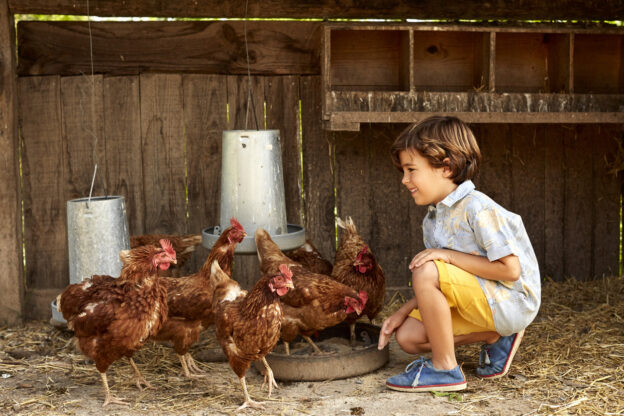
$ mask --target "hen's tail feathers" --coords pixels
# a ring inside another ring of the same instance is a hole
[[[356,227],[351,217],[349,215],[347,218],[346,216],[346,221],[344,221],[339,217],[336,218],[337,225],[342,228],[353,233],[357,232]]]
[[[202,237],[201,233],[196,235],[189,235],[184,237],[183,240],[185,243],[189,244],[189,246],[185,248],[184,253],[189,253],[195,251],[196,246],[197,246],[202,243]]]
[[[201,244],[202,242],[202,235],[200,234],[194,234],[196,235],[191,235],[185,236],[183,240],[186,242],[195,246]]]

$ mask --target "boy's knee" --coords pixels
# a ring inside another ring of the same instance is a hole
[[[412,285],[415,290],[419,287],[429,286],[433,284],[435,287],[439,286],[438,279],[439,277],[437,267],[433,261],[428,261],[421,266],[416,268],[412,271]]]

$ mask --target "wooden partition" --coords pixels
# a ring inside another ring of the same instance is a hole
[[[51,300],[68,282],[66,219],[65,201],[87,195],[95,162],[99,163],[94,195],[124,195],[131,233],[196,233],[218,222],[222,130],[256,127],[281,130],[288,223],[304,224],[309,237],[326,257],[333,260],[336,241],[335,216],[351,216],[386,272],[390,290],[407,288],[409,259],[423,248],[421,222],[427,208],[415,206],[390,161],[389,147],[406,123],[363,123],[359,131],[330,131],[322,129],[323,103],[326,97],[318,65],[307,65],[305,74],[252,74],[251,80],[241,74],[146,71],[137,74],[111,75],[28,74],[17,80],[17,105],[20,148],[15,157],[16,167],[21,163],[21,199],[24,209],[26,318],[49,318]],[[622,124],[576,124],[478,123],[471,124],[485,157],[476,187],[523,217],[544,275],[559,281],[571,276],[582,280],[619,273],[620,180],[615,174],[622,161]],[[459,58],[453,67],[436,62],[439,49],[409,50],[410,78],[429,88],[456,77],[459,86],[489,89],[492,72],[488,57],[493,45],[489,37],[476,34],[466,41],[470,49],[454,46],[448,50]],[[404,88],[405,68],[384,66],[385,57],[404,57],[405,35],[399,31],[377,41],[381,49],[392,47],[390,52],[380,52],[378,61],[388,76],[381,88]],[[259,277],[255,256],[235,257],[235,278],[248,288]],[[537,86],[537,79],[546,73],[565,88],[566,73],[545,68],[536,74],[510,82]],[[367,91],[353,92],[364,111],[389,108],[397,103],[366,101]],[[611,62],[611,56],[580,41],[572,52]],[[566,40],[555,39],[534,61],[555,57]],[[259,72],[283,53],[265,53],[255,64]],[[206,258],[207,250],[200,247],[187,268],[194,271]],[[346,70],[339,68],[335,94],[350,84]],[[512,106],[509,96],[502,94],[481,105]],[[618,68],[597,89],[620,85]],[[255,114],[247,114],[248,85],[252,86]],[[452,32],[445,34],[445,46],[465,41]],[[426,65],[440,69],[433,78],[424,78]],[[317,33],[308,29],[292,34],[304,45],[302,34]],[[437,99],[421,92],[423,107]],[[431,33],[422,32],[422,43],[431,46]],[[284,41],[284,31],[271,28],[277,39]],[[357,85],[371,83],[362,71]],[[575,70],[576,77],[588,77],[582,68]],[[234,38],[240,38],[240,27],[235,27]],[[428,109],[418,108],[424,118]],[[609,105],[622,105],[615,98]]]

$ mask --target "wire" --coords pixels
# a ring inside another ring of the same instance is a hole
[[[256,115],[255,104],[253,98],[251,78],[250,71],[250,66],[248,46],[247,33],[247,26],[248,4],[248,0],[246,0],[245,3],[244,35],[246,56],[247,69],[248,81],[248,91],[246,107],[245,130],[249,129],[248,128],[248,124],[249,108],[251,101],[252,110],[255,122],[256,130],[259,130],[258,120]]]

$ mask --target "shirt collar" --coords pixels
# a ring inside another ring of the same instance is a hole
[[[442,204],[448,207],[450,207],[463,198],[476,188],[471,180],[467,180],[462,183],[452,192],[448,195],[441,201],[437,205]]]

